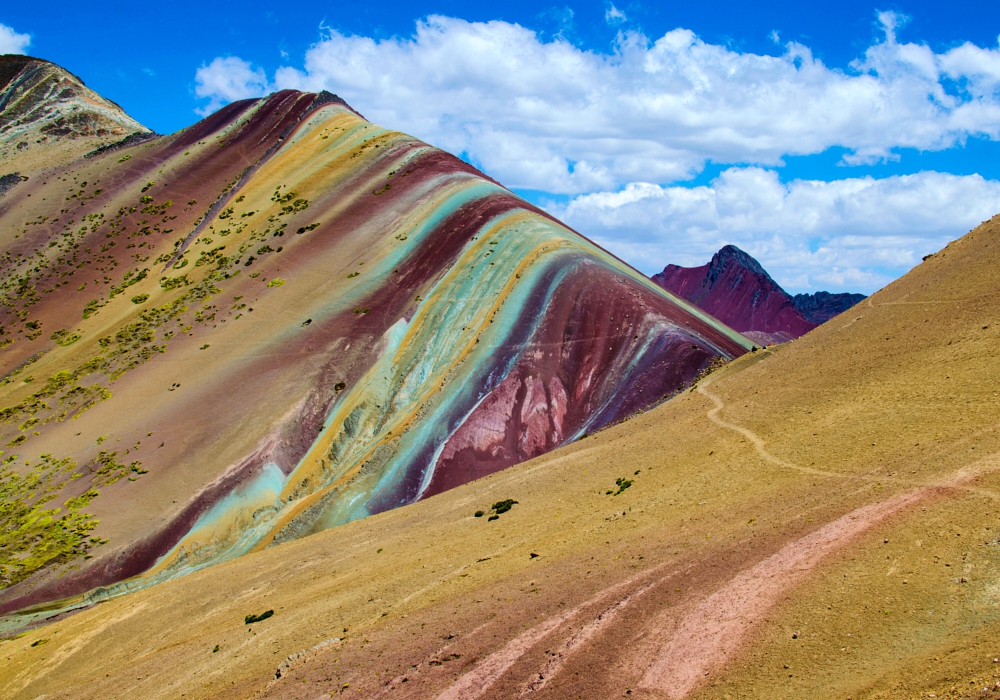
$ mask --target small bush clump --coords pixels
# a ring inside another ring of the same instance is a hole
[[[258,615],[249,614],[245,616],[244,622],[248,625],[257,622],[270,618],[274,613],[273,608],[272,610],[268,610]]]
[[[519,503],[512,499],[505,499],[505,500],[494,503],[492,507],[496,514],[501,514],[510,511],[513,506],[514,505]]]
[[[619,487],[617,492],[613,494],[616,496],[619,495],[633,484],[633,481],[622,478],[618,478],[616,481],[616,485]]]
[[[487,522],[493,521],[499,519],[500,515],[509,511],[515,505],[519,503],[512,499],[506,499],[495,503],[491,508],[492,514],[487,518]],[[479,510],[475,512],[474,517],[479,518],[486,514],[483,511]]]

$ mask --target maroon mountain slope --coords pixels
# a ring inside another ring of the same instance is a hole
[[[819,324],[808,321],[794,305],[790,296],[776,283],[753,257],[735,246],[727,245],[717,252],[708,264],[690,269],[670,264],[660,273],[653,276],[652,280],[661,287],[693,303],[733,328],[757,341],[767,344],[786,341],[803,335]]]

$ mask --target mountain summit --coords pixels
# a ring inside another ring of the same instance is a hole
[[[652,276],[653,281],[665,289],[691,302],[757,342],[764,344],[787,341],[798,337],[864,299],[864,295],[819,293],[791,296],[774,281],[755,258],[734,245],[726,245],[718,251],[707,265],[688,268],[670,264],[663,271]]]
[[[67,163],[90,151],[132,135],[152,135],[151,131],[128,116],[121,107],[86,87],[81,79],[49,61],[21,55],[0,55],[0,160],[5,172],[29,172],[36,168]]]

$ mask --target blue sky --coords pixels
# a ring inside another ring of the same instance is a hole
[[[184,127],[229,100],[287,87],[337,91],[370,119],[419,136],[466,158],[649,274],[669,262],[698,265],[723,243],[734,243],[754,254],[790,292],[816,289],[873,291],[1000,209],[1000,3],[959,1],[944,3],[736,3],[575,2],[567,4],[421,2],[259,3],[174,3],[169,11],[137,12],[133,4],[106,2],[99,11],[68,2],[49,23],[28,3],[8,3],[0,12],[0,46],[56,61],[151,128],[164,133]]]

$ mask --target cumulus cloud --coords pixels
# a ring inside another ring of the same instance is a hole
[[[262,68],[253,68],[250,63],[237,57],[217,57],[212,62],[197,69],[195,77],[196,82],[195,93],[198,98],[210,98],[210,103],[195,111],[204,116],[213,112],[223,105],[237,100],[262,96],[268,89],[268,79]]]
[[[722,245],[735,244],[755,256],[781,285],[792,292],[821,289],[871,292],[904,273],[926,256],[1000,211],[1000,183],[977,176],[958,176],[936,172],[884,178],[850,178],[831,182],[798,180],[783,184],[775,171],[754,166],[724,170],[709,186],[689,187],[632,183],[618,191],[579,195],[563,205],[549,207],[551,212],[576,229],[648,274],[660,271],[667,262],[688,266],[703,265]]]
[[[306,52],[302,66],[279,68],[272,78],[238,57],[219,58],[198,70],[196,94],[211,101],[203,113],[232,100],[285,88],[336,92],[372,121],[410,133],[468,159],[508,186],[573,197],[552,211],[645,272],[657,272],[667,262],[702,265],[723,243],[734,243],[758,257],[790,291],[820,288],[873,291],[1000,208],[1000,182],[928,172],[879,180],[849,177],[835,182],[798,181],[782,184],[775,170],[786,156],[817,154],[833,147],[845,147],[844,166],[894,159],[899,148],[934,150],[961,146],[970,136],[1000,140],[1000,49],[965,43],[940,53],[923,44],[899,41],[906,18],[891,11],[878,14],[882,36],[845,69],[827,67],[804,45],[772,35],[781,55],[759,55],[705,42],[685,28],[675,29],[654,40],[636,31],[620,31],[610,52],[583,50],[558,35],[548,40],[527,27],[500,21],[474,22],[435,15],[417,23],[413,36],[380,39],[345,35],[324,27],[325,37]],[[737,165],[705,187],[669,186],[700,171],[708,161]],[[624,21],[624,15],[608,2],[606,21]]]
[[[199,70],[199,96],[211,98],[210,107],[273,88],[327,89],[340,95],[369,118],[468,157],[509,186],[568,194],[614,189],[633,181],[667,183],[692,176],[708,161],[778,166],[784,156],[820,153],[835,145],[849,149],[844,163],[866,163],[894,157],[893,148],[946,149],[974,136],[1000,140],[1000,50],[967,43],[939,54],[926,45],[898,41],[901,17],[891,12],[879,14],[884,35],[845,70],[827,67],[801,43],[785,42],[780,56],[756,55],[705,42],[687,29],[674,29],[654,41],[637,32],[620,32],[610,53],[583,50],[558,36],[547,41],[530,29],[502,21],[472,22],[436,15],[419,22],[412,37],[378,39],[332,32],[308,50],[302,67],[280,67],[269,85],[264,73],[236,57],[216,60]]]
[[[12,28],[4,24],[0,23],[0,54],[25,54],[27,49],[31,42],[31,38],[29,34],[19,34]]]

